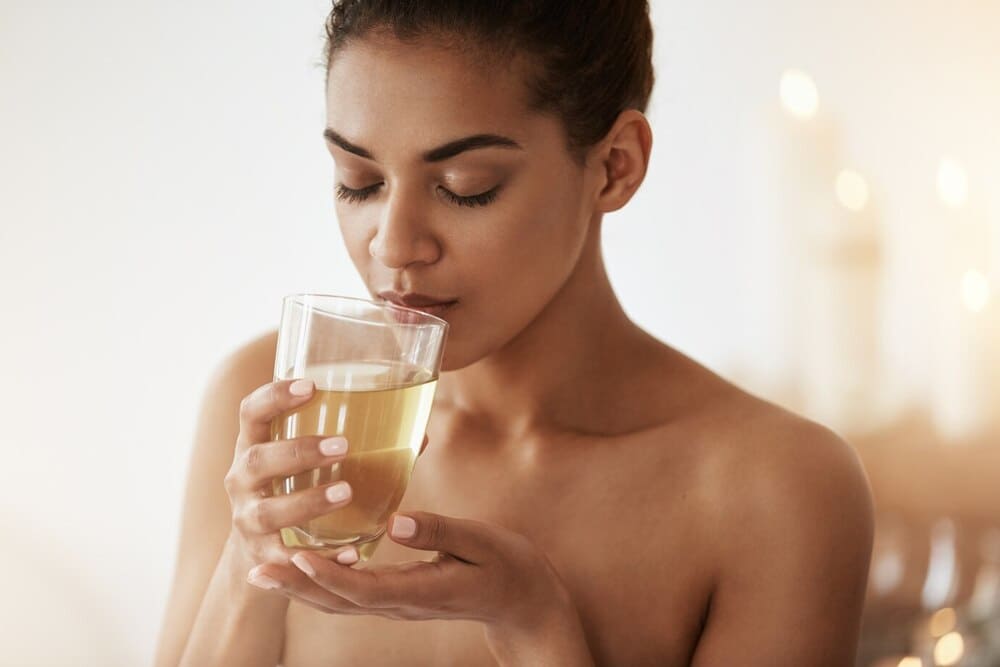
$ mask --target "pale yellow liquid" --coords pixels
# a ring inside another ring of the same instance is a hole
[[[354,543],[364,561],[369,558],[385,531],[389,515],[398,508],[410,478],[416,455],[420,449],[430,412],[437,381],[425,370],[375,362],[351,362],[347,364],[329,364],[311,369],[303,375],[316,381],[317,392],[306,404],[273,420],[271,427],[272,441],[310,435],[344,435],[350,444],[347,457],[338,463],[273,481],[273,494],[284,495],[346,479],[352,487],[352,497],[348,504],[300,525],[281,529],[283,542],[289,547],[327,548]]]

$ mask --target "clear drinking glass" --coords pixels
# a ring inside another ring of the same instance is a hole
[[[344,435],[349,443],[348,456],[341,462],[273,481],[273,495],[282,495],[347,479],[353,491],[350,503],[298,526],[283,528],[281,534],[285,546],[323,549],[354,544],[363,560],[368,560],[385,531],[389,515],[398,508],[407,485],[428,424],[449,323],[422,311],[355,298],[318,294],[294,294],[284,298],[275,359],[274,380],[305,378],[315,381],[316,390],[309,402],[272,420],[272,441],[310,435]]]

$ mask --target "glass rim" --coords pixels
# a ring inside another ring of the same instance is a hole
[[[283,302],[302,297],[329,299],[361,303],[381,309],[397,310],[412,314],[428,320],[424,322],[394,322],[392,326],[423,326],[441,324],[446,331],[449,327],[449,321],[416,309],[398,305],[389,301],[379,302],[364,298],[325,293],[305,292],[307,293],[289,293],[282,297]],[[329,314],[340,317],[352,317],[343,313],[330,312]],[[366,323],[378,325],[383,323],[365,321]],[[312,304],[302,304],[310,306]]]

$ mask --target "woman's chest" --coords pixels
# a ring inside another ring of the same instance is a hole
[[[621,553],[607,553],[606,563],[595,564],[596,558],[576,566],[557,566],[576,602],[591,652],[597,665],[687,665],[697,641],[706,600],[704,584],[696,570],[685,571],[685,564],[660,554],[662,569],[670,572],[674,580],[652,582]],[[283,667],[310,667],[431,665],[472,667],[497,665],[485,640],[481,623],[474,621],[400,621],[374,616],[343,616],[327,614],[292,602],[287,615]],[[571,556],[553,558],[561,564]],[[631,569],[637,576],[625,573]],[[581,549],[593,548],[582,544]]]
[[[542,475],[484,470],[476,474],[440,465],[418,466],[400,509],[420,510],[496,523],[530,537],[545,553],[574,597],[594,657],[598,665],[686,665],[698,636],[707,598],[708,577],[696,513],[676,468],[651,476],[648,469],[629,471],[625,467],[592,457],[580,465],[567,463]],[[375,616],[337,616],[292,603],[287,617],[283,667],[335,667],[341,665],[495,665],[478,621],[398,621]],[[384,538],[369,565],[429,559],[433,554],[409,549]]]

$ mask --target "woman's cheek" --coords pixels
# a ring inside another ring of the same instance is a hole
[[[369,239],[367,239],[363,232],[354,231],[354,227],[340,222],[340,227],[341,235],[344,240],[345,245],[352,262],[360,275],[365,276],[367,267],[371,259],[369,251]]]

